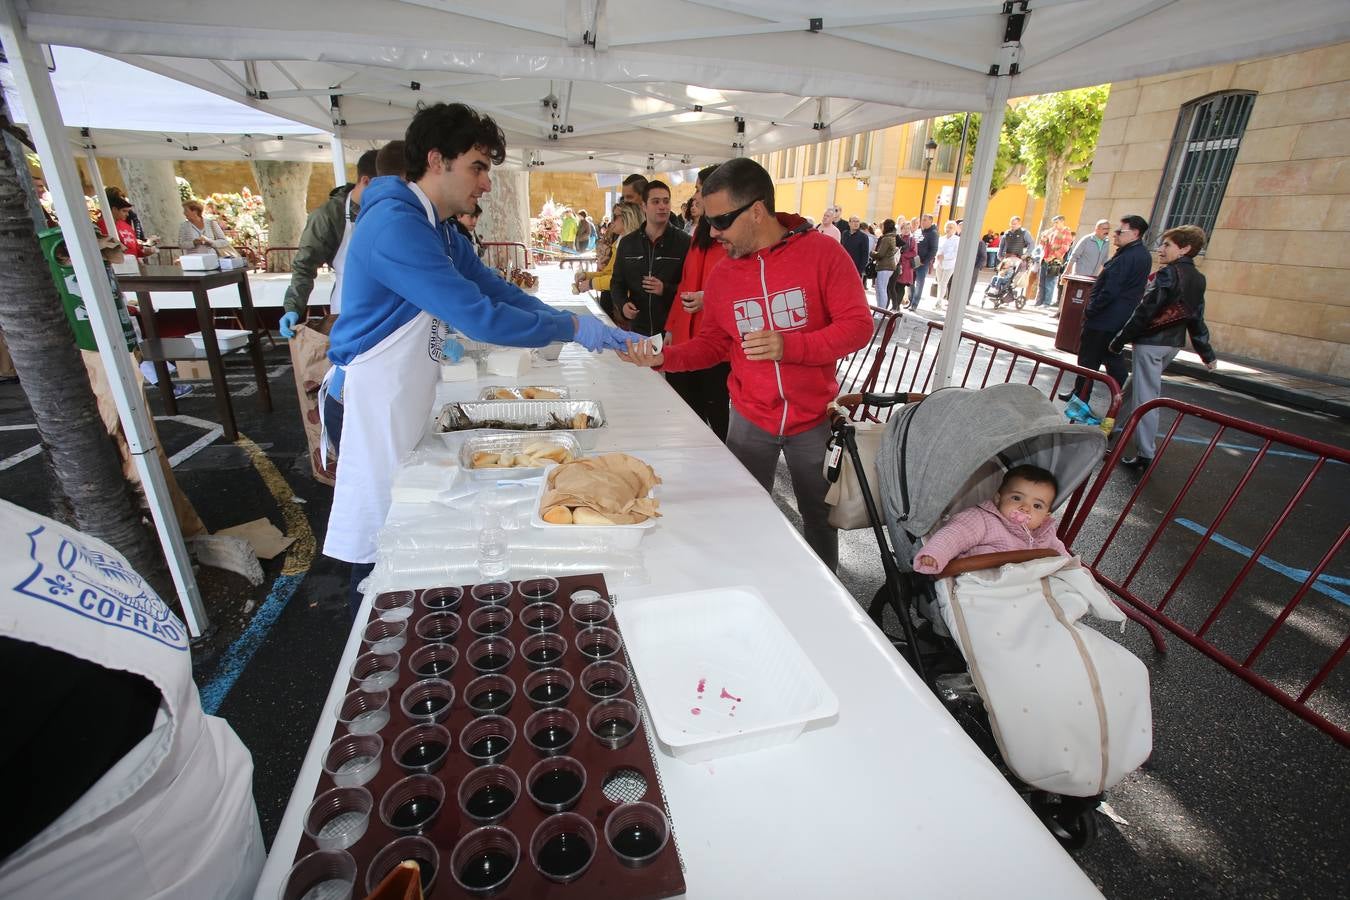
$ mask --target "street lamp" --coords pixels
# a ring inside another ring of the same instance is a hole
[[[935,157],[938,146],[937,142],[930,137],[924,146],[924,159],[925,173],[921,201],[920,216],[926,211],[926,199],[932,163]]]

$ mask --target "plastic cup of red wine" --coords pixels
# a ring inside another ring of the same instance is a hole
[[[455,687],[447,680],[436,678],[429,678],[415,682],[404,690],[400,698],[400,707],[406,717],[413,722],[435,723],[444,719],[449,713],[455,697]]]
[[[337,719],[352,734],[364,735],[377,733],[389,720],[389,692],[384,690],[373,693],[358,689],[348,693],[337,707]]]
[[[513,620],[513,615],[510,609],[504,606],[482,606],[472,611],[468,617],[468,624],[471,631],[476,635],[483,636],[502,634],[507,631]]]
[[[592,660],[607,659],[614,656],[620,649],[621,641],[619,634],[613,629],[602,627],[588,627],[578,632],[575,641],[577,648],[583,655]]]
[[[474,585],[470,592],[473,600],[480,604],[495,605],[507,603],[514,592],[514,586],[508,581],[493,581]]]
[[[479,767],[471,771],[461,779],[457,793],[459,807],[468,819],[478,825],[496,824],[506,817],[518,802],[521,792],[520,778],[513,769],[507,766],[494,764]]]
[[[529,635],[520,643],[520,652],[529,667],[534,668],[557,667],[565,655],[568,647],[566,638],[560,634],[552,632],[541,632]]]
[[[519,843],[512,832],[499,826],[491,825],[474,829],[464,836],[453,849],[450,859],[451,873],[456,884],[463,890],[475,896],[488,896],[503,889],[511,878],[519,862],[520,852]]]
[[[390,842],[377,852],[368,867],[365,885],[367,894],[371,894],[384,878],[405,860],[413,860],[418,866],[423,897],[429,896],[439,869],[439,853],[431,841],[421,835],[405,835]]]
[[[550,813],[561,812],[572,808],[582,796],[587,780],[585,766],[571,756],[553,756],[541,760],[532,767],[526,777],[526,789],[531,799],[540,809]]]
[[[384,825],[394,831],[402,833],[418,833],[429,829],[439,815],[445,799],[445,784],[434,775],[416,774],[404,778],[389,788],[380,801],[379,816]]]
[[[312,896],[339,898],[350,898],[356,880],[357,866],[352,856],[344,850],[318,850],[303,857],[289,870],[279,896],[280,900],[300,900]]]
[[[575,813],[566,812],[553,815],[545,819],[535,830],[529,844],[529,857],[536,870],[549,880],[562,883],[574,881],[585,873],[594,858],[597,841],[596,829],[587,819]]]
[[[464,687],[463,698],[473,716],[492,715],[505,715],[509,710],[516,692],[516,684],[509,676],[498,673],[477,676]]]
[[[377,618],[366,625],[362,633],[362,640],[369,651],[382,654],[400,651],[406,643],[407,620],[393,621]]]
[[[349,733],[333,741],[326,750],[323,759],[323,769],[338,787],[353,787],[367,784],[379,772],[384,744],[382,737],[377,734],[353,734]]]
[[[454,641],[461,629],[462,622],[460,616],[456,613],[449,611],[425,614],[418,622],[415,629],[417,635],[425,641],[440,643],[450,643]]]
[[[597,703],[587,712],[587,728],[600,744],[610,749],[620,749],[632,741],[637,731],[639,719],[638,710],[633,703],[625,699],[610,698]]]
[[[628,868],[638,868],[648,865],[657,858],[668,842],[670,833],[669,822],[664,812],[653,804],[639,801],[621,804],[612,811],[605,822],[604,831],[606,842],[620,863]]]
[[[392,744],[392,755],[397,764],[405,771],[411,774],[430,774],[439,770],[445,763],[453,742],[449,729],[439,724],[423,723],[412,726],[401,733]]]
[[[527,741],[536,751],[545,756],[563,755],[572,744],[580,730],[580,723],[573,713],[563,708],[551,707],[537,710],[529,716],[524,725],[524,733]]]
[[[537,602],[551,599],[558,593],[559,583],[556,578],[545,576],[522,581],[517,588],[518,592],[526,602]]]
[[[562,622],[563,616],[562,608],[555,603],[547,602],[536,602],[523,607],[518,619],[525,629],[532,632],[544,632],[556,630]]]
[[[559,668],[547,668],[537,670],[529,674],[522,683],[522,687],[530,704],[536,709],[564,705],[574,688],[575,679],[567,670]]]
[[[358,656],[350,670],[351,676],[362,690],[374,692],[392,687],[398,680],[399,653],[382,653],[366,652]]]
[[[477,671],[481,673],[499,672],[507,668],[515,654],[514,644],[507,638],[495,635],[480,638],[471,643],[466,651],[465,656],[470,665]]]
[[[449,678],[460,657],[459,651],[452,645],[445,643],[430,643],[414,651],[409,657],[408,666],[412,673],[421,678]]]
[[[569,615],[579,628],[587,628],[602,625],[612,617],[612,607],[606,600],[600,599],[597,595],[596,599],[573,602],[569,609]]]
[[[366,832],[374,801],[365,787],[337,787],[321,793],[307,809],[304,820],[304,833],[311,838],[321,850],[343,850],[355,844]]]
[[[373,607],[378,617],[392,621],[408,619],[412,615],[413,609],[414,591],[394,591],[378,594],[373,602]]]
[[[460,746],[465,755],[477,765],[486,765],[499,763],[507,756],[516,736],[515,724],[508,718],[498,715],[487,715],[472,719],[460,732]]]
[[[601,701],[621,694],[628,686],[630,677],[626,668],[618,662],[611,660],[602,660],[586,666],[580,674],[580,682],[584,692],[594,701]]]
[[[456,611],[462,602],[463,590],[457,587],[443,587],[424,590],[421,600],[421,605],[425,610],[434,612],[439,611]]]

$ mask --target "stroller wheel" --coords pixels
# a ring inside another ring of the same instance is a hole
[[[1026,303],[1026,299],[1025,295],[1019,293],[1015,299],[1015,308],[1019,310],[1023,309]]]
[[[1060,844],[1067,850],[1073,851],[1085,848],[1095,840],[1098,828],[1096,814],[1099,798],[1069,798],[1036,790],[1029,799],[1033,810]]]

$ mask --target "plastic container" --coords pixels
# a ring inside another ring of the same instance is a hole
[[[221,353],[247,346],[249,338],[248,330],[232,329],[216,329],[215,333],[218,347]],[[191,332],[186,335],[198,352],[205,352],[206,348],[203,332]]]
[[[630,600],[616,606],[615,613],[657,737],[677,757],[691,764],[795,741],[809,723],[831,718],[838,713],[838,700],[804,652],[755,588],[733,587]]]
[[[546,522],[542,517],[542,503],[544,495],[548,489],[548,480],[546,476],[540,482],[536,499],[532,506],[530,522],[535,527],[554,532],[561,536],[592,542],[601,542],[610,547],[617,549],[633,549],[639,545],[644,535],[654,528],[657,522],[656,518],[650,518],[641,523],[630,525],[605,525],[597,526],[558,524]]]
[[[570,399],[570,393],[568,387],[557,385],[524,385],[520,386],[490,385],[485,387],[479,392],[478,400],[482,401],[499,400],[556,399],[563,400]],[[553,398],[527,398],[521,393],[531,388],[553,392],[559,396]],[[504,392],[509,392],[512,396],[508,397],[500,396]]]
[[[346,734],[333,741],[324,753],[322,768],[338,787],[361,786],[373,779],[380,769],[384,743],[380,734],[359,735],[355,734]]]
[[[344,850],[356,843],[366,832],[373,807],[372,795],[363,787],[338,787],[320,794],[306,811],[304,822],[304,832],[322,850]]]
[[[496,481],[537,477],[545,470],[546,466],[529,467],[525,466],[495,466],[474,468],[472,464],[475,454],[484,452],[521,454],[526,443],[542,442],[562,448],[568,452],[573,459],[581,457],[583,452],[579,443],[569,432],[543,432],[527,434],[515,434],[502,432],[484,433],[475,432],[473,436],[466,439],[461,446],[458,455],[458,461],[461,469],[469,478],[480,481]]]
[[[548,434],[566,434],[572,436],[584,450],[593,448],[599,440],[599,432],[608,424],[603,408],[598,401],[576,400],[499,400],[462,402],[457,404],[472,422],[497,421],[506,423],[505,428],[474,428],[444,431],[433,420],[432,431],[453,448],[458,448],[464,437],[495,432],[522,433],[531,435]],[[592,420],[591,427],[583,429],[545,429],[528,427],[548,424],[550,414],[569,421],[578,413],[586,413]]]

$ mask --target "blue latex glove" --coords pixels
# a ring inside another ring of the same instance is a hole
[[[292,339],[295,335],[295,329],[300,320],[299,313],[291,311],[284,314],[280,321],[279,327],[280,335],[285,339]]]
[[[447,360],[452,363],[459,363],[463,357],[465,350],[463,344],[452,338],[447,337],[444,341],[441,347],[441,352],[442,358]]]
[[[577,330],[574,339],[589,351],[594,352],[606,350],[621,350],[626,348],[626,342],[635,338],[631,332],[602,324],[597,318],[590,316],[577,316]]]

